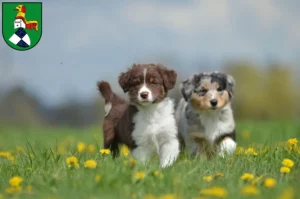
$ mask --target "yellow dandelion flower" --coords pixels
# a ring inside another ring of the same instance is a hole
[[[124,157],[128,157],[130,153],[130,152],[129,148],[125,145],[122,145],[121,148],[121,153]]]
[[[213,177],[211,176],[204,176],[203,179],[205,182],[211,182],[213,179]]]
[[[250,181],[254,179],[254,175],[250,173],[245,173],[239,178],[243,179],[241,180]]]
[[[97,174],[94,179],[94,180],[96,183],[101,181],[102,177],[100,174]]]
[[[258,151],[257,153],[254,148],[251,147],[245,150],[245,154],[248,154],[256,156],[258,155]]]
[[[89,144],[87,148],[88,152],[93,153],[94,152],[96,148],[95,145],[91,144]]]
[[[87,168],[96,168],[97,164],[98,163],[94,160],[88,160],[84,163],[84,167]]]
[[[157,198],[153,195],[151,194],[147,194],[142,198],[145,199],[155,199]]]
[[[224,174],[222,173],[216,173],[213,177],[213,178],[224,177]]]
[[[83,152],[86,148],[86,144],[82,142],[79,142],[77,145],[77,150],[79,153]]]
[[[292,168],[294,166],[294,162],[290,159],[285,158],[282,162],[282,165],[286,167]]]
[[[0,157],[8,158],[6,157],[8,157],[10,153],[8,152],[0,152]]]
[[[221,187],[214,186],[214,187],[209,188],[201,190],[200,193],[200,194],[208,196],[212,196],[222,198],[226,197],[228,194],[227,190],[225,188]]]
[[[67,158],[66,159],[66,163],[67,163],[69,168],[79,168],[79,165],[78,160],[75,156],[71,156]]]
[[[166,194],[159,197],[161,199],[176,199],[177,198],[175,194]]]
[[[264,186],[268,188],[271,188],[275,186],[277,182],[276,181],[274,178],[266,178],[264,181]]]
[[[146,175],[145,172],[136,172],[135,175],[135,179],[139,180],[144,179]]]
[[[78,163],[78,161],[77,157],[73,156],[69,156],[71,157],[66,158],[66,162],[67,164],[71,164]]]
[[[292,188],[286,188],[288,189],[284,189],[284,190],[277,199],[294,199],[295,193],[294,194],[294,189]]]
[[[237,147],[236,151],[235,152],[236,155],[242,155],[244,152],[244,148],[242,147]]]
[[[0,157],[2,157],[12,161],[15,159],[13,155],[9,152],[0,152]]]
[[[244,195],[258,195],[259,193],[259,191],[257,187],[252,185],[246,185],[248,186],[244,186],[241,190],[241,193]]]
[[[280,170],[280,172],[285,174],[290,172],[290,168],[288,167],[281,167]]]
[[[107,155],[111,154],[111,153],[110,149],[101,149],[100,152],[102,154],[106,154]]]
[[[292,138],[294,139],[289,139],[287,142],[289,152],[290,151],[295,151],[299,150],[297,146],[298,142],[297,138]]]
[[[15,187],[20,186],[21,182],[22,184],[23,179],[19,176],[16,176],[12,177],[9,181],[10,186]]]
[[[297,138],[291,138],[293,139],[289,139],[287,142],[289,146],[293,146],[297,145],[298,141]]]
[[[6,193],[10,194],[19,193],[22,191],[22,187],[20,186],[11,186],[7,188],[6,189]]]

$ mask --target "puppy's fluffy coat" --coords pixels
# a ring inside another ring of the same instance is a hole
[[[178,125],[179,134],[188,150],[191,155],[195,155],[198,151],[201,155],[206,155],[210,158],[215,152],[224,157],[225,153],[231,154],[236,150],[235,130],[235,124],[233,114],[231,107],[231,100],[233,95],[235,84],[233,77],[219,72],[214,72],[212,73],[202,73],[193,75],[192,77],[184,81],[181,85],[181,92],[183,97],[180,101],[176,111],[176,117]]]
[[[144,163],[148,161],[152,154],[155,152],[159,155],[160,165],[163,168],[171,165],[176,159],[179,153],[179,142],[177,136],[177,128],[174,113],[174,104],[172,100],[167,97],[167,92],[175,86],[177,76],[176,72],[168,69],[161,65],[147,64],[134,64],[127,72],[123,73],[119,76],[119,83],[125,93],[129,93],[130,102],[128,103],[113,93],[107,82],[99,82],[98,85],[100,91],[105,100],[106,114],[103,127],[104,139],[104,148],[110,148],[115,156],[119,153],[118,144],[123,143],[131,148],[133,156]]]

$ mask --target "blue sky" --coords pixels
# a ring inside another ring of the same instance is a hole
[[[47,104],[52,105],[59,103],[73,96],[86,100],[96,97],[95,82],[102,79],[106,79],[113,84],[117,85],[117,76],[134,62],[159,62],[175,69],[184,76],[201,70],[199,64],[208,63],[209,69],[214,70],[223,60],[238,59],[246,59],[261,64],[271,59],[280,61],[299,68],[300,40],[300,1],[294,0],[250,0],[242,1],[234,0],[163,1],[119,1],[119,3],[107,1],[76,1],[52,0],[43,2],[43,35],[39,44],[31,50],[24,52],[15,51],[6,45],[3,39],[0,39],[0,89],[7,88],[19,84],[25,85],[27,89],[33,92]],[[121,90],[116,86],[117,91]]]

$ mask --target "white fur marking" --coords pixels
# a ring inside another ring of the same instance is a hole
[[[210,100],[216,99],[217,92],[213,91],[209,91]]]
[[[104,117],[105,115],[106,117],[109,113],[112,107],[112,104],[110,103],[106,103],[104,107],[105,113]]]
[[[225,156],[225,154],[231,155],[235,152],[236,148],[236,142],[230,138],[225,138],[220,144],[220,150],[219,155],[223,157]]]
[[[176,122],[174,116],[174,104],[172,100],[168,98],[166,98],[159,103],[150,105],[146,107],[139,108],[138,113],[134,117],[133,121],[135,124],[135,128],[132,133],[133,140],[135,141],[138,146],[132,153],[134,157],[144,163],[146,163],[155,151],[159,155],[160,163],[160,167],[164,168],[169,166],[173,164],[177,157],[179,153],[179,142],[177,138],[177,129]]]
[[[153,100],[152,93],[150,89],[146,86],[146,80],[147,68],[145,68],[143,72],[144,76],[144,82],[142,88],[139,90],[138,95],[138,100],[141,102],[145,101],[146,102],[152,102]],[[147,99],[145,99],[141,98],[140,94],[143,92],[148,92],[148,96]]]
[[[146,84],[146,78],[147,68],[145,68],[143,72],[144,78],[144,87]]]

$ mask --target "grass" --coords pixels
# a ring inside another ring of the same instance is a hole
[[[300,140],[300,124],[295,122],[238,122],[238,143],[244,150],[241,154],[230,157],[222,158],[217,157],[209,161],[199,157],[192,159],[188,158],[186,154],[182,153],[177,161],[172,167],[162,170],[158,169],[158,160],[154,157],[149,165],[144,166],[133,160],[130,156],[126,157],[123,155],[115,160],[109,155],[99,153],[102,141],[100,128],[78,129],[62,128],[54,129],[34,128],[0,127],[0,152],[10,152],[11,156],[0,157],[0,198],[98,198],[162,198],[166,199],[183,198],[214,198],[210,192],[220,197],[231,198],[280,198],[300,198],[300,152],[299,148],[295,151],[289,151],[286,143],[288,139],[293,138]],[[289,173],[285,174],[280,173],[283,158],[293,159],[294,165]],[[80,168],[69,168],[65,158],[70,156],[75,156],[79,162]],[[20,176],[23,180],[17,188],[10,188],[10,179],[14,176]],[[84,168],[84,162],[90,159],[94,160],[98,163],[95,169]],[[276,184],[271,188],[265,188],[264,181],[268,178],[276,179]],[[249,173],[249,183],[240,177],[245,173]],[[83,152],[78,152],[77,146],[79,142],[85,143],[78,147],[84,148]],[[241,193],[245,186],[251,186],[245,189],[247,193]],[[89,151],[93,145],[95,151]],[[253,153],[249,147],[259,154]],[[219,177],[213,177],[220,172]],[[249,154],[244,153],[248,149]],[[257,183],[252,182],[257,179]]]

